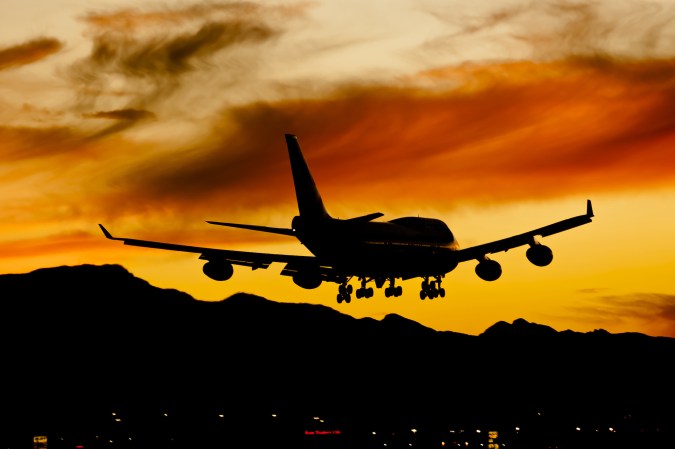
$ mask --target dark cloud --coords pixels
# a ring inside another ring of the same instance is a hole
[[[171,37],[139,38],[134,39],[113,34],[106,34],[96,37],[90,57],[79,66],[90,73],[100,71],[108,75],[117,74],[133,77],[163,79],[174,77],[195,69],[196,65],[206,62],[211,55],[239,43],[265,41],[275,34],[270,28],[262,24],[254,24],[237,21],[223,23],[205,23],[196,30]]]
[[[59,51],[63,48],[63,44],[59,40],[52,38],[38,38],[22,44],[2,49],[0,49],[0,70],[4,70],[29,64],[43,59]]]
[[[202,202],[214,201],[223,195],[234,208],[238,204],[259,204],[279,200],[278,193],[279,184],[289,174],[283,136],[289,118],[283,110],[277,110],[272,107],[260,105],[251,107],[255,112],[248,109],[229,111],[227,117],[234,118],[240,111],[243,115],[254,113],[256,119],[262,119],[261,128],[238,128],[235,134],[216,132],[195,143],[194,147],[172,153],[171,158],[163,158],[162,163],[152,160],[144,161],[115,182],[121,185],[129,186],[146,201],[198,206]],[[287,194],[293,194],[292,184],[287,184]]]
[[[155,118],[155,114],[149,111],[133,109],[120,109],[122,110],[100,111],[88,114],[84,114],[85,117],[90,118],[112,119],[119,120],[137,121],[139,120]]]
[[[213,20],[214,17],[243,16],[249,16],[261,13],[262,6],[254,2],[240,2],[214,3],[205,3],[176,8],[167,7],[162,9],[141,10],[137,8],[125,9],[109,12],[92,12],[82,16],[82,20],[93,28],[94,32],[109,32],[130,33],[156,26],[163,27],[175,26],[195,21]]]
[[[133,126],[138,122],[144,120],[156,119],[155,114],[149,111],[134,109],[120,109],[122,110],[102,111],[82,115],[87,118],[118,120],[114,124],[103,129],[90,136],[89,139],[98,139],[113,134],[118,133]]]
[[[122,108],[144,109],[152,107],[153,102],[164,101],[176,92],[185,87],[190,75],[218,70],[218,79],[226,79],[231,68],[221,66],[229,52],[241,46],[255,46],[273,40],[281,31],[268,23],[269,8],[246,2],[193,5],[185,7],[148,10],[128,9],[115,12],[90,14],[82,19],[91,26],[89,34],[93,43],[90,55],[78,61],[70,68],[69,75],[80,95],[79,109],[85,111],[96,108],[98,100],[111,96],[113,82],[119,92],[119,86],[123,86],[127,102]],[[234,56],[228,64],[236,66],[237,62]]]

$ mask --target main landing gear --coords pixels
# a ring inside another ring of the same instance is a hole
[[[359,288],[356,289],[355,293],[357,298],[371,298],[374,293],[374,289],[371,287],[366,287],[368,282],[374,281],[377,288],[382,288],[387,279],[381,278],[369,278],[361,277],[359,280],[361,284]],[[337,302],[340,303],[344,302],[349,303],[351,302],[351,295],[353,292],[353,287],[349,285],[348,280],[343,282],[339,285],[337,297]],[[389,284],[385,289],[385,297],[398,297],[402,295],[402,286],[395,286],[395,278],[388,278]]]
[[[343,301],[347,303],[351,303],[351,295],[353,291],[353,287],[345,282],[339,285],[337,297],[337,302],[340,303]],[[358,296],[358,289],[357,291],[357,298]]]
[[[373,287],[367,287],[367,283],[374,281],[377,288],[382,288],[387,280],[389,285],[384,289],[385,297],[400,297],[402,294],[402,286],[395,286],[395,278],[371,278],[359,277],[360,287],[355,290],[356,298],[371,298],[374,293]],[[428,276],[424,277],[421,285],[420,298],[423,300],[427,298],[432,299],[439,297],[445,297],[445,289],[441,286],[443,275],[439,275],[430,280]],[[342,282],[339,286],[337,297],[337,303],[345,302],[350,303],[352,298],[351,296],[354,291],[352,285],[348,284],[349,279]]]
[[[395,279],[393,278],[389,278],[389,286],[385,288],[385,296],[388,297],[395,296],[393,297],[398,297],[402,295],[402,287],[400,286],[395,286]]]
[[[423,300],[426,298],[433,299],[439,296],[444,298],[445,294],[445,289],[441,287],[442,277],[444,276],[440,275],[435,277],[435,280],[429,282],[429,277],[425,277],[421,285],[420,295],[420,299]]]
[[[362,277],[363,278],[359,278],[359,279],[361,283],[361,287],[356,290],[356,297],[359,298],[369,298],[373,296],[374,292],[372,287],[366,287],[368,281],[367,279]]]

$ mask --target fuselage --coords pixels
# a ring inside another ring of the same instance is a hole
[[[298,216],[293,219],[293,227],[299,240],[316,256],[339,269],[344,266],[346,270],[360,277],[400,277],[404,279],[429,274],[430,270],[437,271],[437,275],[445,274],[458,266],[453,254],[460,247],[447,225],[440,220],[420,217],[404,217],[385,222],[341,220],[328,217],[315,220],[309,220]]]

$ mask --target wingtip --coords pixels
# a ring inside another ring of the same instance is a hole
[[[587,210],[586,214],[589,218],[594,216],[591,200],[589,199],[587,199]]]
[[[101,224],[99,224],[99,226],[101,229],[106,238],[110,239],[114,239],[113,237],[107,229]]]

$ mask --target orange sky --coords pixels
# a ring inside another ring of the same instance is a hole
[[[9,26],[0,33],[0,273],[14,273],[58,265],[118,263],[158,287],[182,289],[199,299],[219,300],[241,290],[279,301],[321,303],[357,317],[397,313],[436,329],[478,334],[497,321],[523,318],[562,330],[634,332],[675,337],[675,286],[671,280],[675,265],[675,150],[675,54],[671,47],[675,9],[666,2],[539,2],[474,3],[438,1],[321,2],[164,2],[140,8],[124,1],[88,2],[82,7],[38,0],[31,9],[17,5],[7,11]],[[293,239],[207,225],[205,219],[287,227],[297,211],[283,133],[296,133],[330,214],[340,219],[380,211],[386,220],[408,215],[436,217],[447,222],[463,247],[502,238],[584,212],[586,198],[594,200],[594,223],[545,239],[554,252],[554,262],[544,269],[530,265],[522,247],[493,257],[502,263],[504,275],[495,283],[485,283],[473,273],[474,263],[464,264],[445,277],[446,299],[419,301],[419,280],[404,281],[402,298],[386,299],[380,290],[372,299],[336,304],[336,283],[305,291],[278,274],[282,266],[256,271],[237,266],[232,280],[220,284],[205,277],[194,255],[128,247],[104,239],[96,224],[103,223],[116,235],[244,250],[308,254]]]

